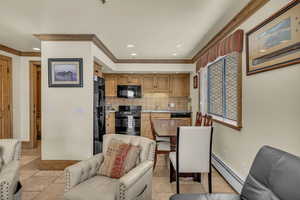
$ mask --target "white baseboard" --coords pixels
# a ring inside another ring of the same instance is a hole
[[[234,190],[240,194],[244,183],[244,181],[231,169],[220,159],[214,154],[212,154],[212,164],[217,170],[226,180],[234,189]]]

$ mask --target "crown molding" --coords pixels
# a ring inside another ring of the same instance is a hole
[[[33,57],[40,57],[41,55],[41,53],[39,52],[24,52],[8,47],[4,45],[0,44],[0,50],[5,51],[5,52],[13,54],[18,56]]]
[[[133,63],[150,64],[193,64],[192,60],[190,59],[118,59],[116,63],[129,63],[127,64]]]
[[[206,51],[215,45],[215,44],[223,39],[242,24],[244,22],[258,10],[271,0],[251,0],[230,22],[222,29],[200,50],[196,53],[192,59],[192,62],[196,62]]]
[[[104,44],[95,34],[34,34],[34,36],[43,41],[90,41],[92,42],[100,49],[115,63],[135,63],[148,64],[152,63],[157,64],[182,64],[193,63],[191,59],[119,59],[114,56],[114,55]]]

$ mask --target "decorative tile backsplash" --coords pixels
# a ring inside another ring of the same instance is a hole
[[[169,97],[168,95],[161,93],[155,93],[151,94],[146,94],[141,98],[131,99],[112,97],[106,97],[106,106],[110,106],[116,110],[117,110],[119,105],[141,105],[143,110],[163,110],[184,111],[189,111],[190,109],[190,101],[188,97]]]

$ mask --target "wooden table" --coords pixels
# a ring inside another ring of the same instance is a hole
[[[170,137],[171,145],[171,151],[175,151],[176,146],[177,128],[181,126],[189,126],[191,125],[189,121],[186,120],[173,118],[174,119],[152,119],[153,123],[153,127],[155,132],[157,136],[164,137]]]

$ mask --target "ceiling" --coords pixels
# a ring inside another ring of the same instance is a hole
[[[251,0],[139,0],[109,0],[105,5],[99,0],[1,0],[0,13],[0,44],[2,44],[21,51],[33,51],[33,47],[40,47],[40,41],[32,35],[35,34],[96,34],[99,38],[118,59],[126,59],[130,58],[143,59],[190,59]],[[128,44],[134,44],[132,48],[127,47]],[[136,56],[132,56],[131,53],[136,53]]]

